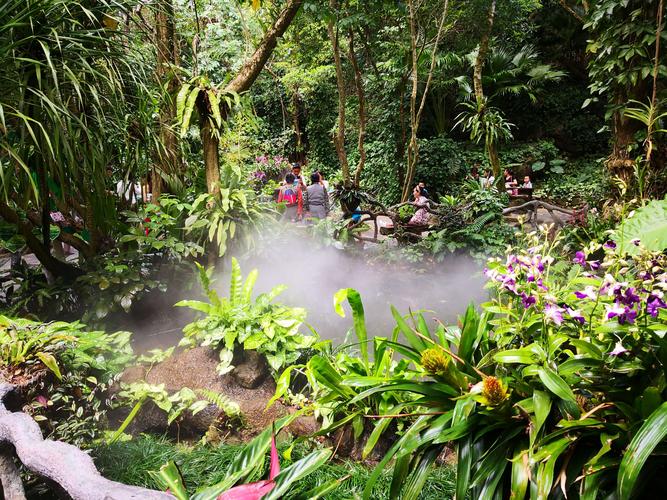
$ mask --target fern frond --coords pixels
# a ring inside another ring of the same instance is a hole
[[[207,389],[197,389],[197,394],[207,401],[215,405],[229,417],[234,417],[240,415],[240,408],[238,404],[223,394]]]
[[[257,269],[253,269],[248,275],[243,286],[242,295],[242,299],[245,304],[249,304],[252,298],[252,294],[256,281],[258,277],[258,273]]]
[[[496,214],[492,212],[488,212],[475,219],[471,225],[466,230],[474,232],[479,232],[485,225],[496,217]]]
[[[232,268],[230,282],[230,286],[229,301],[232,306],[237,305],[242,295],[243,284],[242,280],[241,269],[237,259],[234,257],[232,257]]]

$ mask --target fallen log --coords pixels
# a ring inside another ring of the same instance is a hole
[[[0,444],[13,445],[17,457],[28,470],[56,484],[74,500],[129,500],[134,499],[157,500],[174,500],[170,494],[127,485],[109,480],[103,477],[96,468],[90,456],[72,445],[57,441],[45,440],[37,423],[28,415],[22,412],[10,412],[5,405],[5,398],[15,389],[11,384],[0,383]],[[16,469],[10,466],[5,458],[0,465],[7,465],[0,474],[6,499],[18,500],[23,497],[16,484]],[[7,496],[7,491],[14,492],[15,497]]]
[[[517,206],[504,208],[502,214],[504,216],[519,212],[519,213],[526,212],[529,214],[528,220],[534,227],[536,224],[534,219],[537,213],[537,210],[541,208],[546,210],[554,221],[558,227],[562,227],[565,223],[553,212],[558,212],[563,213],[572,217],[579,211],[575,210],[567,209],[550,204],[541,200],[532,200]]]

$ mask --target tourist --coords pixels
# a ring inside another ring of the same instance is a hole
[[[505,169],[504,174],[505,188],[508,194],[513,195],[518,195],[518,184],[516,180],[508,169]]]
[[[292,168],[292,173],[297,180],[302,189],[305,190],[306,188],[306,184],[301,172],[301,165],[298,163],[293,163]]]
[[[419,182],[418,185],[421,195],[427,199],[430,199],[430,196],[428,191],[425,186],[425,183],[423,182]]]
[[[529,176],[525,175],[523,183],[522,188],[532,190],[533,188],[533,186]]]
[[[320,181],[318,182],[328,191],[326,192],[330,192],[330,186],[328,181],[326,181],[322,173],[318,170],[315,172],[319,177]]]
[[[286,208],[282,218],[283,221],[287,221],[296,222],[301,219],[303,212],[303,193],[300,183],[292,173],[288,173],[285,178],[285,183],[281,186],[278,198],[278,203],[284,203]]]
[[[311,175],[311,182],[306,191],[306,195],[309,217],[320,220],[326,218],[329,212],[329,197],[326,188],[322,183],[320,174],[316,172]]]
[[[495,177],[490,169],[487,169],[483,177],[480,178],[480,183],[482,188],[485,189],[491,189],[494,185],[495,181]]]
[[[414,203],[418,208],[416,212],[409,221],[409,225],[418,225],[416,226],[428,225],[430,218],[430,214],[427,209],[428,205],[428,199],[424,195],[419,185],[418,185],[413,189]]]
[[[468,179],[469,179],[476,182],[481,182],[481,180],[479,170],[479,164],[475,163],[471,169],[470,173],[468,175]]]

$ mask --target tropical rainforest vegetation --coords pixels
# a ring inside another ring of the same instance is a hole
[[[664,0],[71,0],[0,0],[0,485],[6,498],[55,498],[72,492],[49,473],[48,444],[15,422],[27,415],[45,438],[73,445],[89,455],[104,478],[165,493],[179,499],[342,498],[643,499],[667,488],[667,38]],[[282,202],[294,165],[330,199],[324,218],[312,222],[304,184],[304,220],[290,221],[290,202]],[[337,289],[306,310],[282,283],[304,281],[302,298]],[[468,307],[430,311],[426,299],[448,304],[478,288]],[[333,311],[344,323],[317,321]],[[251,269],[259,258],[270,260],[270,268]],[[452,272],[456,267],[473,270],[463,280]],[[364,305],[381,301],[384,314]],[[334,272],[317,271],[335,261]]]

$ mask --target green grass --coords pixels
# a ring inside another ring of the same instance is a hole
[[[174,460],[181,470],[188,491],[192,492],[199,487],[212,485],[226,477],[225,473],[228,466],[242,447],[229,445],[214,446],[198,445],[177,445],[165,438],[144,435],[131,441],[116,443],[112,445],[98,448],[93,451],[93,457],[97,466],[105,477],[127,484],[152,488],[157,488],[147,471],[157,470],[167,461]],[[338,489],[328,495],[326,499],[339,500],[354,498],[361,495],[372,470],[364,465],[352,462],[329,462],[298,483],[292,491],[294,495],[305,492],[317,486],[347,475],[351,476]],[[441,500],[453,498],[454,490],[454,470],[448,466],[434,467],[420,498],[424,499]],[[378,482],[372,496],[375,499],[388,499],[391,469],[387,469]],[[296,447],[293,453],[293,459],[300,459],[308,450],[304,447]],[[265,477],[268,470],[268,455],[264,472],[254,480]],[[281,463],[283,467],[290,463],[281,456]]]

